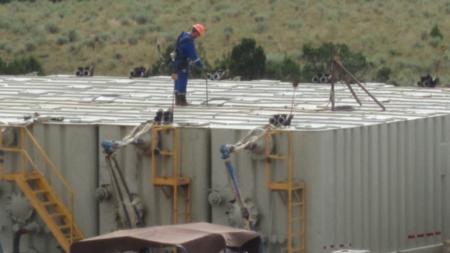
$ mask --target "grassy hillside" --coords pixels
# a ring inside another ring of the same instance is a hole
[[[243,37],[254,38],[265,50],[270,59],[280,59],[287,55],[301,63],[302,46],[306,43],[320,44],[324,42],[346,43],[353,51],[361,51],[373,64],[373,72],[384,66],[390,67],[393,71],[392,78],[403,85],[413,85],[421,74],[434,70],[435,63],[442,58],[440,74],[442,82],[450,83],[450,50],[443,51],[450,43],[450,0],[399,0],[395,1],[375,0],[348,0],[344,1],[322,0],[168,0],[87,0],[83,1],[69,0],[55,3],[45,0],[33,2],[16,2],[0,5],[0,57],[7,60],[17,56],[33,55],[42,62],[46,73],[72,73],[77,66],[97,62],[97,74],[126,75],[131,67],[139,65],[149,66],[159,58],[155,47],[158,42],[163,46],[173,42],[180,31],[189,29],[191,23],[202,22],[207,26],[207,35],[196,44],[203,49],[209,62],[213,62],[227,52]],[[430,36],[430,32],[436,24],[442,33],[443,39]]]

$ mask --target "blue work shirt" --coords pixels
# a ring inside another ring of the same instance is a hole
[[[194,43],[194,39],[192,38],[190,33],[186,32],[182,32],[177,39],[175,52],[176,54],[175,59],[173,63],[173,71],[178,72],[182,71],[187,72],[188,70],[189,62],[195,63],[197,67],[202,68],[203,66],[200,59],[197,55]]]

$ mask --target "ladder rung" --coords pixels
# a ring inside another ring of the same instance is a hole
[[[280,155],[270,154],[272,155],[268,155],[268,158],[276,160],[286,160],[287,158],[287,156]]]
[[[72,226],[68,225],[65,225],[57,227],[61,230],[71,229],[69,228]]]
[[[79,236],[73,236],[73,241],[77,241],[83,239],[83,237]],[[69,236],[66,238],[71,238]]]
[[[290,251],[293,252],[300,252],[304,251],[304,250],[303,246],[302,248],[294,248]]]
[[[270,183],[269,181],[269,188],[272,190],[289,190],[289,183],[288,181],[284,181],[278,182],[271,181]],[[293,184],[291,189],[293,190],[291,191],[296,191],[302,189],[303,189],[303,184],[299,183],[301,184],[295,183],[297,184]],[[297,193],[296,195],[298,195]]]
[[[56,202],[50,201],[46,202],[42,202],[42,205],[47,206],[56,205]]]
[[[66,215],[62,213],[55,213],[50,215],[52,217],[62,217]]]
[[[159,153],[159,155],[168,156],[173,156],[174,154],[174,152],[165,150],[160,150]]]
[[[37,195],[38,194],[49,193],[49,191],[47,190],[36,190],[38,191],[33,191],[33,193]]]
[[[272,130],[267,134],[272,135],[277,135],[284,134],[288,134],[288,132],[280,130]]]
[[[39,175],[29,175],[31,176],[26,176],[25,180],[26,179],[28,181],[32,181],[41,179],[41,176]]]
[[[75,233],[75,228],[72,234],[73,240],[77,240],[82,239],[82,237],[79,233],[78,236],[76,232]],[[70,237],[70,232],[65,232],[67,233],[63,233],[64,236],[69,239]]]
[[[169,177],[165,178],[161,177],[158,177],[153,179],[153,184],[159,186],[176,186],[189,185],[191,180],[188,178],[178,177],[178,179],[177,179],[173,177]]]
[[[302,206],[303,204],[303,202],[294,202],[293,201],[292,206]]]
[[[288,185],[287,183],[279,182],[270,182],[269,185],[269,189],[274,190],[286,190],[288,189]]]

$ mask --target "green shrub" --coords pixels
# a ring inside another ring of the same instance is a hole
[[[41,75],[44,73],[42,66],[39,61],[38,61],[33,57],[27,57],[29,58],[25,58],[13,59],[11,62],[7,63],[0,59],[0,74],[12,75],[16,75],[25,74],[32,72],[36,72]]]
[[[143,27],[141,27],[137,28],[134,32],[134,34],[136,38],[141,39],[146,35],[147,31],[147,29]]]
[[[152,24],[154,23],[150,24],[147,28],[148,31],[151,32],[159,32],[163,29],[162,28],[160,25]]]
[[[0,57],[0,74],[3,74],[3,70],[6,68],[7,64],[8,63],[4,62]]]
[[[262,47],[256,45],[256,40],[248,38],[243,38],[239,44],[233,47],[230,57],[230,64],[229,68],[231,76],[240,76],[244,80],[250,80],[263,77],[265,73],[266,62],[266,58],[265,53]]]
[[[12,53],[13,49],[13,48],[9,42],[1,42],[0,45],[0,50],[5,51],[7,53]]]
[[[141,13],[133,15],[132,18],[137,24],[142,25],[143,25],[149,22],[150,21],[148,15],[147,17],[147,13],[143,12],[145,13]]]
[[[165,75],[170,74],[171,70],[171,59],[170,55],[173,50],[174,50],[174,46],[173,45],[169,45],[164,51],[160,51],[159,54],[160,54],[156,62],[151,66],[151,70],[150,71],[152,75]]]
[[[343,44],[336,44],[327,42],[316,48],[309,44],[305,44],[303,48],[303,55],[302,57],[305,62],[302,72],[302,81],[310,81],[313,76],[318,73],[323,72],[327,72],[329,64],[330,63],[334,53],[337,53],[340,57],[344,65],[351,73],[356,74],[363,72],[369,67],[369,62],[368,64],[366,57],[362,53],[358,52],[356,53],[351,51],[347,45]]]
[[[130,22],[128,18],[126,17],[122,17],[120,20],[121,25],[124,26],[129,26],[130,24]]]
[[[25,50],[28,52],[34,51],[36,48],[36,47],[35,43],[34,43],[30,41],[29,41],[25,43]]]
[[[268,29],[268,25],[264,22],[258,22],[256,26],[255,31],[257,33],[263,33],[267,31]]]
[[[85,40],[82,44],[82,45],[92,49],[95,49],[96,44],[95,40],[91,39],[89,39]]]
[[[103,43],[108,41],[110,38],[110,36],[108,32],[103,32],[94,36],[94,40],[97,42]]]
[[[437,24],[435,25],[434,25],[430,32],[430,36],[434,38],[438,38],[442,40],[444,37],[439,28]]]
[[[5,29],[6,30],[11,28],[11,22],[8,20],[3,18],[1,19],[0,20],[0,27],[1,29]]]
[[[48,32],[52,34],[55,34],[59,32],[60,30],[60,29],[56,24],[50,23],[46,25],[45,28],[47,31]]]
[[[228,4],[226,3],[221,3],[223,2],[216,4],[215,4],[213,8],[214,10],[214,12],[219,13],[220,13],[225,10],[229,8]]]
[[[376,81],[385,82],[389,81],[390,79],[390,75],[392,72],[392,70],[388,67],[386,67],[384,66],[377,71],[376,76]]]
[[[136,45],[138,43],[139,39],[135,37],[132,37],[128,38],[128,44],[131,45]]]
[[[56,43],[59,45],[64,45],[68,43],[69,41],[69,39],[67,37],[63,36],[58,38],[57,37]]]
[[[77,31],[76,30],[72,30],[70,31],[69,31],[67,36],[69,41],[70,42],[74,42],[78,40],[79,39],[79,35]]]
[[[213,66],[209,69],[211,72],[222,71],[228,70],[229,72],[230,60],[231,58],[229,54],[225,54],[220,58],[216,59]]]
[[[434,48],[435,48],[439,47],[442,44],[443,40],[439,37],[433,37],[429,40],[429,44]]]
[[[285,56],[283,60],[281,61],[268,60],[266,66],[266,77],[271,79],[275,79],[285,81],[298,81],[300,78],[301,74],[301,70],[299,64],[289,57]]]

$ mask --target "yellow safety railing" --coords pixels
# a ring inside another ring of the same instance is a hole
[[[152,178],[151,180],[154,186],[161,187],[168,187],[172,188],[172,224],[178,224],[180,215],[179,204],[180,201],[178,196],[180,191],[179,187],[185,187],[184,206],[184,223],[189,222],[191,218],[191,205],[190,201],[191,193],[191,178],[185,177],[182,176],[180,170],[180,156],[179,152],[180,146],[180,133],[178,128],[170,125],[159,125],[157,126],[153,126],[151,130],[152,138],[152,158],[151,162],[152,170]],[[164,133],[172,137],[172,149],[164,149],[160,150],[158,146]],[[161,163],[160,162],[161,159],[170,159],[173,163],[171,168],[160,168]],[[162,169],[164,175],[160,175],[157,171]]]
[[[306,198],[304,182],[301,180],[295,180],[294,176],[293,153],[293,132],[291,131],[278,129],[271,129],[266,132],[265,139],[265,159],[264,163],[266,182],[268,189],[272,191],[281,191],[287,193],[287,225],[288,229],[287,252],[292,253],[296,252],[303,253],[306,251],[305,231],[306,215]],[[270,143],[272,138],[276,136],[284,136],[286,137],[287,145],[287,151],[283,154],[273,154]],[[282,180],[274,180],[272,172],[273,169],[272,162],[277,160],[285,162],[286,177]]]
[[[70,214],[69,220],[70,228],[70,242],[73,242],[73,233],[75,221],[74,210],[74,192],[72,188],[62,175],[57,167],[51,160],[48,155],[29,130],[26,126],[8,126],[4,127],[0,126],[0,151],[7,153],[16,153],[20,155],[20,168],[23,170],[25,163],[28,162],[34,170],[41,174],[43,177],[45,174],[34,161],[29,154],[25,148],[26,140],[29,140],[32,145],[37,152],[42,157],[48,171],[57,178],[59,182],[61,182],[65,189],[65,193],[67,191],[69,200],[68,207]],[[15,147],[5,147],[3,141],[3,131],[2,130],[6,128],[13,128],[18,130],[18,145]],[[8,175],[3,166],[0,171],[0,179],[12,179]]]

